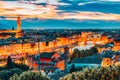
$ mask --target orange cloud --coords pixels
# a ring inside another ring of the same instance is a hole
[[[4,2],[0,2],[0,4],[4,4],[5,5],[0,5],[0,16],[6,16],[7,17],[20,15],[25,17],[22,18],[28,18],[29,15],[29,18],[36,18],[34,17],[39,18],[45,18],[52,17],[54,15],[55,16],[59,10],[56,10],[57,7],[55,6],[49,5],[45,6],[47,7],[39,6],[33,4],[19,3],[15,2],[15,4],[8,2],[9,3]],[[27,15],[27,17],[23,16],[26,15]]]
[[[68,12],[59,14],[57,13],[61,11],[59,10],[57,10],[57,6],[47,5],[48,6],[43,6],[31,4],[22,3],[14,2],[14,5],[13,2],[8,2],[0,1],[0,16],[4,16],[8,18],[5,19],[9,19],[16,20],[16,17],[19,15],[21,15],[22,19],[31,18],[49,19],[71,19],[86,20],[120,20],[120,14],[107,14],[99,12],[88,12],[88,11],[73,13],[74,12],[69,13],[71,12],[67,13]]]

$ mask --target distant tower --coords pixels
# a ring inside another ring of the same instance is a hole
[[[21,30],[21,20],[20,16],[18,16],[17,21],[17,31],[20,32]]]
[[[17,18],[17,27],[16,34],[16,38],[20,37],[22,33],[21,32],[21,19],[19,15]]]
[[[12,30],[14,30],[14,26],[13,25]]]

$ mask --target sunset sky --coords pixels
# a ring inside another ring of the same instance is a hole
[[[22,29],[33,29],[31,28],[38,29],[78,29],[84,29],[82,28],[88,29],[109,28],[109,29],[120,28],[120,0],[0,0],[0,29],[7,29],[12,27],[13,26],[17,27],[16,26],[16,19],[18,15],[20,15],[22,19]]]

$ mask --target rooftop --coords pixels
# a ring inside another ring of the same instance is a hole
[[[76,58],[72,60],[72,63],[82,63],[87,64],[85,63],[90,64],[101,64],[102,60],[103,59],[93,58]]]
[[[42,58],[50,58],[56,53],[54,52],[44,52],[39,56]]]
[[[44,70],[53,71],[54,71],[59,68],[53,67],[44,67]]]

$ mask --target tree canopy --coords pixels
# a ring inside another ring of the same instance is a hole
[[[74,72],[65,76],[59,79],[62,80],[120,80],[120,75],[119,77],[120,73],[119,74],[120,70],[120,66],[109,66],[111,67],[107,67],[103,68],[104,67],[98,68],[86,68],[83,70],[78,72]]]
[[[74,50],[71,56],[71,60],[74,58],[81,58],[93,55],[93,54],[97,54],[98,52],[97,48],[93,47],[92,48],[84,50],[82,50],[74,49]]]
[[[0,78],[3,80],[9,80],[9,79],[13,74],[17,74],[20,75],[23,71],[21,69],[15,68],[13,69],[5,70],[1,70],[0,73]]]
[[[10,80],[51,80],[45,76],[42,75],[41,72],[36,72],[30,71],[26,71],[24,72],[18,76],[18,75],[15,74],[15,75],[10,78]]]

